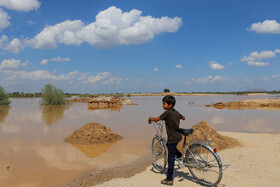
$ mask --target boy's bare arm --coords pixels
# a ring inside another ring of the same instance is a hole
[[[151,123],[151,121],[158,122],[160,119],[160,117],[149,117],[148,119],[148,123]]]

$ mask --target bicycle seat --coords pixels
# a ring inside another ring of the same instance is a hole
[[[180,128],[181,133],[185,136],[187,136],[193,133],[194,130],[192,129],[186,129]]]

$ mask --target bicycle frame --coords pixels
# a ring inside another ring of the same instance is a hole
[[[180,168],[188,167],[189,170],[193,177],[201,184],[208,186],[213,186],[218,184],[222,180],[223,171],[231,165],[223,165],[220,158],[216,152],[216,150],[211,147],[209,140],[201,140],[197,139],[186,142],[186,136],[193,132],[193,130],[187,129],[180,129],[184,137],[183,145],[182,150],[182,158],[175,158]],[[167,153],[166,146],[167,142],[163,134],[163,129],[164,121],[160,121],[158,122],[152,122],[155,129],[157,133],[155,135],[153,139],[152,148],[153,157],[154,161],[154,167],[161,172],[164,171],[166,165]],[[154,145],[158,145],[161,146],[160,151],[158,152]],[[206,178],[205,180],[204,176],[208,176],[209,175],[211,179]],[[160,160],[158,163],[156,158],[160,158],[161,162]],[[211,174],[215,171],[216,175]],[[154,144],[154,142],[158,142],[158,144]],[[213,177],[214,181],[211,180]],[[163,163],[162,161],[163,157]]]
[[[195,160],[196,163],[198,167],[203,168],[204,166],[196,159],[194,155],[190,150],[189,147],[193,144],[192,140],[190,143],[186,143],[186,139],[184,139],[184,142],[182,150],[182,155],[181,159],[175,158],[179,163],[179,165],[181,168],[185,166],[191,166],[190,163],[185,162],[183,161],[189,158],[186,158],[186,152],[188,151],[192,156]],[[159,140],[163,140],[163,142],[160,143],[164,143],[166,146],[167,142],[163,134],[163,129],[164,121],[160,121],[158,122],[153,122],[153,125],[157,133],[156,133],[155,137]],[[198,144],[203,144],[205,143],[199,142],[195,142]],[[207,140],[203,140],[208,142],[206,143],[209,144],[209,141]],[[166,151],[164,148],[163,150],[166,155]],[[158,126],[157,128],[155,125],[156,123]],[[210,146],[206,145],[208,147],[212,149]],[[163,147],[165,146],[163,145],[162,145]],[[192,164],[194,164],[193,162]],[[214,151],[213,152],[214,154]]]
[[[153,122],[154,127],[157,133],[156,133],[155,137],[159,140],[163,140],[163,141],[166,146],[167,142],[163,134],[163,129],[164,121],[160,121],[160,122]],[[158,125],[158,129],[155,125],[155,123]],[[166,154],[166,150],[164,149],[165,154]],[[165,146],[163,145],[162,145],[163,147]]]

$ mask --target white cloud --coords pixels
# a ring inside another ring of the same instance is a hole
[[[26,45],[30,45],[35,48],[46,49],[56,48],[57,47],[57,43],[64,43],[68,45],[72,44],[73,45],[79,45],[83,42],[75,36],[77,32],[77,31],[81,30],[84,25],[81,20],[69,21],[71,20],[67,20],[65,21],[60,23],[53,26],[48,26],[45,28],[37,35],[26,43],[28,44]]]
[[[59,76],[55,77],[55,80],[61,81],[66,80],[71,80],[77,78],[77,75],[80,73],[77,71],[73,71],[65,75],[63,74]]]
[[[24,48],[20,42],[21,41],[17,38],[15,38],[6,46],[5,50],[9,51],[16,54]]]
[[[57,74],[57,71],[55,70],[51,72],[47,70],[38,70],[32,71],[20,70],[19,67],[28,66],[29,61],[22,62],[19,60],[13,59],[8,60],[3,60],[0,64],[0,70],[1,80],[5,82],[5,84],[20,84],[26,81],[56,81],[63,82],[66,84],[72,84],[78,81],[78,82],[88,84],[86,83],[92,84],[97,83],[105,85],[120,84],[123,79],[121,78],[112,76],[109,72],[105,72],[99,73],[95,76],[89,76],[90,73],[86,72],[82,73],[76,70],[68,73]],[[43,59],[40,64],[46,64],[50,61],[47,59]]]
[[[17,38],[12,39],[9,43],[9,39],[6,35],[2,35],[0,39],[0,49],[14,53],[15,53],[15,54],[24,49],[24,47],[26,40],[21,41]]]
[[[80,78],[79,76],[78,80],[85,80],[89,74],[90,73],[86,72],[84,73],[80,73]]]
[[[70,58],[62,58],[59,56],[55,58],[50,59],[52,60],[50,61],[60,61],[58,62],[63,61],[70,61]]]
[[[152,69],[157,72],[158,71],[160,71],[156,68]]]
[[[49,60],[47,59],[43,59],[40,63],[40,65],[47,65]]]
[[[209,75],[209,76],[202,78],[197,79],[193,78],[190,80],[185,81],[186,86],[187,85],[190,85],[192,83],[206,83],[204,84],[208,83],[223,82],[229,81],[230,79],[229,77],[221,76],[213,76]]]
[[[0,39],[0,48],[3,49],[4,49],[7,44],[9,39],[8,38],[6,35],[2,35]]]
[[[211,76],[207,76],[207,77],[199,79],[196,80],[196,82],[206,83],[211,82],[215,82],[219,81],[220,82],[226,81],[229,79],[227,77],[221,76],[213,76],[215,77]]]
[[[47,65],[49,61],[56,61],[60,62],[65,61],[69,61],[72,59],[68,58],[62,58],[59,56],[54,58],[48,59],[43,59],[40,63],[40,65]]]
[[[240,60],[243,61],[251,61],[261,59],[266,59],[276,57],[276,55],[274,51],[261,51],[259,54],[256,50],[255,52],[251,52],[250,55],[251,56],[244,57]]]
[[[109,78],[110,74],[110,72],[104,72],[100,73],[95,76],[90,76],[84,81],[82,82],[86,84],[88,83],[92,83],[93,84],[101,81],[105,79]]]
[[[276,74],[272,75],[272,77],[273,79],[280,80],[280,74]]]
[[[34,24],[32,20],[30,20],[27,22],[29,25],[33,25]]]
[[[254,81],[248,77],[244,77],[243,79],[245,82],[252,83]]]
[[[248,64],[248,66],[253,66],[264,67],[270,65],[270,63],[266,62],[261,62],[249,61]]]
[[[21,71],[15,70],[17,71],[8,70],[3,71],[3,73],[7,75],[6,76],[5,80],[9,81],[16,80],[14,81],[21,80],[31,80],[35,81],[44,80],[66,81],[76,79],[79,73],[78,71],[73,71],[65,75],[66,74],[57,75],[59,76],[54,75],[55,71],[51,72],[50,72],[46,70],[39,70],[27,72],[28,71]]]
[[[0,65],[0,70],[8,69],[9,70],[13,69],[17,69],[21,66],[25,66],[27,65],[29,61],[27,61],[23,63],[19,60],[13,59],[6,59],[2,61]]]
[[[276,54],[279,53],[280,53],[280,50],[278,49],[277,49],[273,51],[263,51],[259,52],[255,51],[250,53],[250,56],[245,56],[240,60],[243,62],[248,62],[246,63],[250,66],[257,66],[262,67],[267,66],[271,63],[267,62],[261,62],[260,60],[264,59],[268,59],[271,58],[276,57]]]
[[[38,70],[29,72],[25,71],[14,71],[8,70],[10,71],[4,71],[5,74],[9,74],[8,75],[5,79],[6,80],[44,80],[48,79],[55,80],[56,76],[51,73],[51,72],[44,70]]]
[[[280,24],[275,20],[266,20],[263,22],[254,23],[246,30],[253,31],[254,31],[258,33],[267,33],[280,34]]]
[[[22,62],[21,65],[22,66],[24,67],[28,65],[29,64],[29,60],[25,61],[27,62]]]
[[[2,6],[8,9],[16,10],[19,11],[23,11],[27,12],[35,9],[35,10],[39,8],[41,3],[36,0],[0,0],[0,6]]]
[[[4,29],[10,25],[9,18],[10,20],[10,16],[4,11],[0,8],[0,32]]]
[[[120,84],[122,80],[121,78],[111,78],[107,80],[102,83],[103,84],[105,85],[110,84]]]
[[[219,70],[224,69],[224,66],[214,61],[210,61],[208,62],[209,64],[211,69],[214,70]]]
[[[262,80],[266,81],[270,79],[269,78],[268,76],[264,76]]]
[[[181,65],[175,65],[175,67],[179,69],[183,69],[183,66]]]
[[[138,10],[134,9],[129,12],[124,12],[120,9],[113,6],[101,12],[96,17],[96,21],[86,25],[80,20],[67,20],[52,26],[47,26],[38,34],[30,40],[26,41],[24,45],[42,49],[47,49],[56,48],[59,42],[68,45],[79,45],[84,42],[88,43],[91,45],[96,45],[104,48],[108,48],[117,45],[124,45],[144,43],[154,38],[154,36],[164,32],[177,32],[182,23],[182,19],[178,17],[172,18],[167,17],[155,18],[148,16],[141,16],[142,12]]]

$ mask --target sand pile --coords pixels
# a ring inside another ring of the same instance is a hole
[[[225,108],[233,110],[253,109],[270,110],[280,110],[280,99],[260,99],[256,100],[250,100],[232,101],[224,103],[220,102],[210,105],[204,105],[207,107],[213,107],[219,109],[223,109]]]
[[[187,136],[187,142],[194,139],[209,140],[211,141],[211,147],[215,148],[218,150],[226,149],[241,145],[242,144],[235,139],[230,137],[224,136],[220,134],[216,131],[205,121],[202,121],[200,122],[192,127],[192,128],[194,131],[191,135]],[[182,149],[183,140],[179,143],[178,148],[179,150]]]
[[[65,142],[78,145],[96,145],[109,143],[113,143],[118,141],[122,139],[122,136],[119,135],[115,133],[109,128],[106,127],[106,126],[96,123],[89,123],[77,130],[70,136],[65,139]]]
[[[102,109],[114,108],[118,108],[119,105],[122,105],[122,99],[119,97],[115,97],[99,96],[92,96],[88,101],[88,108],[89,110]]]

